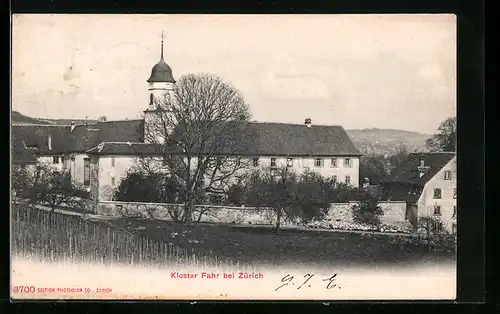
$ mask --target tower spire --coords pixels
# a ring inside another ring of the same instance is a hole
[[[163,43],[164,39],[163,30],[161,33],[161,59],[163,59]]]

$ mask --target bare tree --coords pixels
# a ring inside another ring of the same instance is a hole
[[[192,214],[196,203],[206,193],[224,193],[234,178],[244,169],[248,167],[249,161],[240,157],[248,148],[247,129],[250,116],[249,110],[240,92],[217,76],[206,74],[195,75],[190,74],[180,78],[172,92],[157,100],[155,104],[155,111],[146,115],[145,141],[162,145],[162,160],[156,163],[155,167],[165,169],[169,176],[177,182],[184,201],[184,214],[182,220],[187,223],[192,221]],[[150,160],[148,166],[150,169],[152,164]],[[157,171],[152,168],[147,171]]]

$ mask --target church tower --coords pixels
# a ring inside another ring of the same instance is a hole
[[[153,129],[163,129],[158,124],[158,119],[159,111],[158,104],[163,100],[165,96],[169,97],[173,90],[176,82],[173,76],[171,67],[164,61],[163,42],[164,44],[162,32],[161,41],[161,50],[160,61],[153,66],[150,77],[147,81],[148,82],[149,100],[148,109],[144,111],[144,140],[146,143],[163,141],[164,135],[159,134],[152,137]]]

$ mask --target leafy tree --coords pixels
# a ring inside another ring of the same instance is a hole
[[[366,178],[368,178],[371,184],[377,184],[382,180],[386,179],[387,175],[388,175],[387,162],[384,156],[375,154],[371,154],[369,155],[365,155],[360,158],[360,165],[359,169],[360,175],[360,179],[363,180]]]
[[[426,140],[426,145],[431,151],[436,152],[438,151],[453,152],[456,150],[456,124],[457,122],[456,117],[450,117],[441,123],[437,131],[439,131],[430,138]]]
[[[428,251],[438,248],[442,242],[443,238],[448,235],[448,231],[443,226],[442,221],[438,217],[427,215],[425,215],[418,218],[417,223],[417,232],[426,243],[427,245]]]
[[[285,220],[292,219],[296,214],[296,208],[295,191],[297,180],[297,176],[286,168],[277,170],[259,171],[252,173],[249,180],[249,188],[247,198],[248,205],[270,209],[274,212],[276,219],[276,226],[275,230],[276,234],[280,234],[281,223]]]
[[[231,185],[230,186],[227,192],[227,203],[233,205],[240,206],[244,204],[246,195],[246,190],[245,186],[242,182],[238,182]]]
[[[289,169],[285,167],[277,170],[259,171],[252,173],[247,182],[248,191],[246,199],[248,204],[252,206],[268,208],[272,210],[276,218],[276,224],[275,233],[279,234],[282,222],[298,218],[305,222],[324,217],[329,208],[329,182],[316,173],[311,172],[307,172],[299,176]]]
[[[403,144],[400,144],[396,149],[395,153],[391,155],[388,159],[388,168],[387,172],[389,176],[391,171],[395,169],[399,166],[405,161],[408,156],[408,151],[407,147]]]
[[[84,209],[90,197],[90,193],[80,186],[75,184],[71,179],[70,173],[59,171],[48,165],[40,164],[35,166],[33,173],[24,173],[22,179],[24,187],[19,186],[20,182],[18,177],[15,189],[18,191],[17,195],[21,198],[26,200],[32,205],[41,205],[48,206],[52,212],[63,205],[80,209]]]
[[[327,213],[330,206],[329,197],[329,191],[330,187],[329,182],[320,175],[313,172],[306,172],[300,176],[300,177],[295,190],[295,204],[297,212],[296,216],[299,216],[303,222],[310,222],[311,220],[323,218]]]
[[[369,191],[359,190],[358,193],[357,200],[360,202],[352,208],[353,212],[353,217],[354,221],[362,224],[366,224],[374,227],[378,227],[381,223],[380,218],[384,214],[383,210],[379,207],[379,201],[377,197]]]
[[[163,167],[167,169],[168,174],[176,181],[184,203],[184,213],[183,222],[190,223],[196,202],[203,194],[224,194],[235,174],[248,166],[248,162],[237,156],[228,156],[227,152],[238,152],[245,148],[247,138],[245,129],[250,118],[250,113],[248,107],[245,103],[241,92],[217,76],[205,74],[196,75],[190,74],[180,78],[171,94],[155,101],[155,115],[148,117],[148,124],[145,131],[145,137],[148,142],[159,144],[163,146]],[[177,150],[182,154],[171,154],[172,150]],[[151,163],[146,161],[147,168]]]

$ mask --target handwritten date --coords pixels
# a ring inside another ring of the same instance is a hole
[[[277,291],[282,288],[289,285],[293,286],[297,286],[296,290],[298,290],[305,286],[310,287],[312,285],[308,283],[316,274],[306,274],[301,278],[295,280],[295,277],[290,274],[288,274],[282,278],[281,281],[282,284],[273,291]],[[332,289],[336,287],[340,288],[335,282],[337,274],[333,274],[330,278],[324,278],[320,281],[324,282],[326,289]]]

